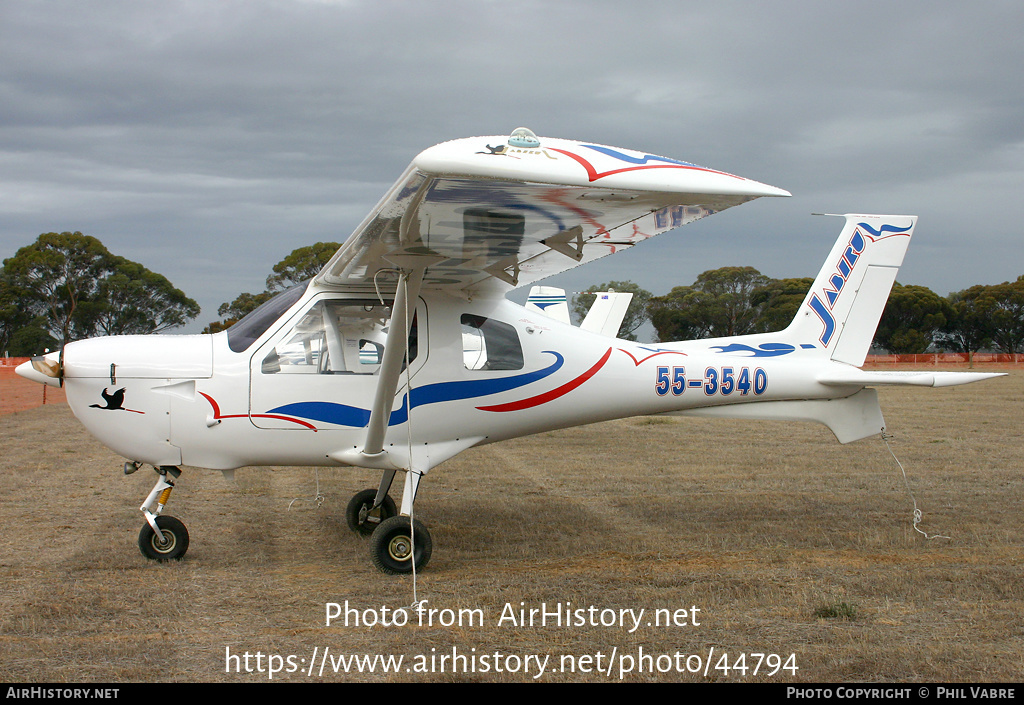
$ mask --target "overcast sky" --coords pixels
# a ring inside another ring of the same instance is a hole
[[[77,230],[100,239],[110,250],[163,274],[204,307],[190,333],[217,318],[216,307],[243,291],[261,291],[272,266],[295,248],[319,241],[343,241],[418,152],[440,141],[474,135],[505,135],[521,124],[541,135],[599,142],[690,161],[788,189],[794,197],[751,202],[546,282],[573,290],[611,279],[630,279],[657,294],[693,281],[704,269],[747,264],[775,278],[816,275],[842,224],[812,212],[909,213],[921,218],[898,281],[928,286],[941,295],[979,283],[998,283],[1024,274],[1021,220],[1024,185],[1024,3],[1009,2],[629,2],[229,0],[5,0],[0,3],[0,258],[7,258],[45,232]]]

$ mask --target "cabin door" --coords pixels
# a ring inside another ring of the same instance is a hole
[[[365,427],[368,422],[390,324],[391,307],[375,299],[318,297],[299,315],[291,318],[285,326],[256,351],[250,362],[250,418],[255,426],[266,429],[349,430]],[[414,376],[425,361],[423,326],[425,305],[419,300],[408,338],[408,356],[412,361],[408,374]],[[394,408],[401,407],[407,376],[403,366]]]

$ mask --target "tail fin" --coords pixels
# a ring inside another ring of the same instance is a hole
[[[527,309],[537,311],[569,325],[570,319],[566,294],[564,290],[556,287],[540,286],[533,286],[530,291],[526,307]]]
[[[594,292],[596,297],[594,302],[581,324],[579,329],[594,332],[609,337],[616,338],[633,296],[631,292]]]
[[[845,226],[790,326],[785,331],[786,339],[799,341],[803,346],[820,348],[830,354],[831,359],[858,367],[863,364],[917,221],[917,216],[884,216],[847,214]]]

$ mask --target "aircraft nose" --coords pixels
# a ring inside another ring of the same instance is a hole
[[[29,361],[18,365],[15,369],[16,374],[22,377],[38,383],[45,384],[56,387],[61,387],[61,382],[59,377],[51,376],[43,373],[33,365],[33,361]],[[46,364],[52,364],[55,370],[59,365],[59,359],[47,356],[41,360]]]

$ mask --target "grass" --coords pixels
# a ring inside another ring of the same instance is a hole
[[[856,618],[857,609],[852,605],[843,601],[833,603],[824,604],[817,608],[814,613],[815,617],[822,619],[844,620],[850,621]]]
[[[214,472],[185,469],[167,510],[188,525],[193,543],[184,562],[148,564],[134,543],[142,521],[137,509],[156,478],[148,468],[126,478],[119,458],[92,440],[62,405],[6,415],[0,474],[0,680],[7,682],[268,681],[268,673],[226,672],[226,650],[311,658],[315,648],[333,654],[400,654],[409,659],[461,653],[548,656],[555,667],[563,656],[650,654],[793,654],[798,671],[742,676],[735,672],[625,674],[624,680],[1015,682],[1024,671],[1023,452],[1019,443],[1024,374],[1010,377],[960,388],[880,390],[889,432],[923,515],[922,530],[951,537],[928,540],[913,529],[911,498],[881,439],[841,446],[822,426],[704,419],[630,419],[544,434],[471,450],[431,472],[421,487],[416,516],[429,526],[435,543],[432,564],[418,577],[415,596],[435,609],[479,609],[485,624],[357,628],[325,623],[326,604],[347,602],[361,610],[409,606],[414,598],[412,580],[381,575],[370,566],[367,542],[348,531],[342,514],[350,497],[378,480],[372,471],[320,470],[325,505],[290,500],[315,494],[314,472],[303,468],[241,469],[235,485]],[[696,624],[639,627],[498,625],[505,604],[528,609],[565,602],[601,610],[696,610]],[[278,672],[274,681],[531,681],[533,672],[423,672],[307,675]],[[619,672],[577,672],[544,673],[543,681],[617,681]]]

